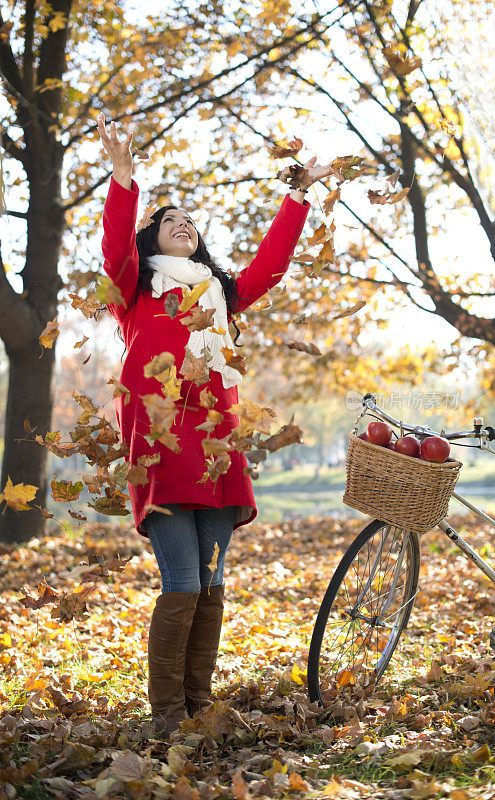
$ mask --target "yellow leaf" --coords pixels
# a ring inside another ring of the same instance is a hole
[[[39,487],[22,483],[14,485],[9,477],[2,493],[0,493],[0,502],[5,501],[10,508],[17,511],[24,510],[28,510],[32,507],[28,505],[29,501],[33,500]]]
[[[208,279],[195,286],[190,292],[188,289],[184,289],[183,294],[183,298],[179,306],[179,311],[182,313],[187,313],[191,307],[195,305],[200,297],[201,297],[208,288],[209,284]]]
[[[41,345],[46,348],[52,348],[54,343],[60,332],[57,326],[57,319],[56,317],[51,321],[49,321],[38,338]]]
[[[278,759],[274,759],[273,764],[271,768],[266,770],[261,773],[267,778],[271,779],[277,774],[285,774],[287,771],[287,765],[283,765]]]
[[[10,648],[12,645],[12,641],[11,637],[9,633],[5,633],[0,636],[0,643],[3,647]]]
[[[291,671],[291,678],[296,684],[300,685],[304,685],[304,680],[300,677],[302,676],[306,677],[307,674],[306,671],[302,671],[297,664],[293,664]]]
[[[48,22],[48,26],[53,33],[66,27],[66,15],[61,11],[56,11],[53,15]]]

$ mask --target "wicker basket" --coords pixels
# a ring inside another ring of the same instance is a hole
[[[426,533],[448,514],[448,504],[463,463],[450,458],[442,463],[427,462],[360,439],[354,432],[350,432],[346,464],[346,486],[343,501],[346,505],[384,521],[416,533]]]

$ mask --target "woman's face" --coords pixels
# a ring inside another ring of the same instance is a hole
[[[193,222],[187,213],[179,209],[169,209],[164,214],[161,220],[157,240],[159,252],[164,255],[189,257],[196,251],[198,244],[198,235]]]

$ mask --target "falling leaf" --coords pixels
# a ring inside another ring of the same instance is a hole
[[[171,398],[162,396],[158,394],[148,394],[142,396],[142,401],[145,408],[151,424],[151,428],[154,432],[159,431],[169,431],[173,423],[178,410],[174,402]]]
[[[146,378],[154,378],[159,381],[167,381],[170,376],[169,370],[175,361],[175,356],[171,353],[167,351],[163,351],[158,355],[154,356],[153,359],[144,366],[143,373]]]
[[[89,339],[89,337],[85,336],[84,336],[82,340],[79,341],[74,344],[74,349],[79,348],[81,348]]]
[[[280,431],[267,439],[261,442],[259,446],[271,452],[273,452],[294,443],[302,443],[302,431],[298,426],[294,425],[293,426],[292,421],[287,425],[283,426]]]
[[[172,515],[173,513],[170,509],[160,506],[153,504],[149,504],[145,506],[145,511],[148,512],[152,511],[156,511],[159,513],[166,515]]]
[[[80,494],[84,487],[83,483],[80,480],[73,484],[69,481],[64,480],[56,481],[56,474],[50,484],[52,491],[52,496],[55,501],[60,502],[69,502],[78,499]]]
[[[145,161],[149,160],[150,156],[147,152],[143,150],[136,147],[132,147],[131,150],[132,154],[136,156],[138,160]],[[141,226],[144,227],[148,227],[145,225]]]
[[[323,202],[323,208],[324,212],[328,214],[332,212],[336,203],[341,199],[341,187],[331,191],[326,197]]]
[[[172,365],[169,370],[168,378],[160,378],[162,385],[161,390],[163,395],[175,401],[179,400],[181,397],[181,393],[182,379],[177,378],[177,373],[176,366]]]
[[[179,305],[179,300],[178,295],[174,292],[168,292],[168,293],[164,302],[164,309],[167,315],[171,317],[171,318],[175,318],[178,311]]]
[[[290,349],[294,349],[300,351],[305,352],[312,355],[321,356],[322,352],[315,344],[295,341],[292,341],[286,346]]]
[[[356,313],[360,310],[366,305],[366,301],[358,301],[357,303],[347,309],[345,309],[336,315],[332,317],[330,321],[332,321],[350,316]]]
[[[125,395],[124,400],[124,405],[127,405],[130,399],[130,391],[119,381],[115,377],[111,377],[106,383],[114,386],[114,390],[112,396],[114,398]]]
[[[190,314],[186,317],[181,319],[180,322],[188,328],[190,332],[203,330],[207,328],[211,325],[215,311],[215,309],[206,309],[204,310],[198,306],[191,309]]]
[[[178,307],[178,310],[182,313],[186,313],[197,303],[199,299],[209,287],[209,281],[208,279],[194,286],[191,290],[184,288],[183,293],[183,298]]]
[[[283,144],[275,144],[268,147],[269,154],[271,158],[284,158],[296,156],[303,146],[303,141],[295,136],[292,140]]]
[[[200,398],[200,405],[205,408],[213,408],[218,398],[211,393],[209,389],[202,389],[199,396]]]
[[[195,427],[195,430],[200,431],[205,431],[209,433],[213,432],[217,425],[221,423],[224,419],[224,415],[212,409],[209,409],[207,415],[207,420],[203,423]]]
[[[185,356],[180,371],[184,378],[193,382],[198,386],[200,386],[208,382],[209,376],[208,360],[205,355],[197,357],[193,356],[187,345],[185,348]]]
[[[69,297],[71,298],[71,303],[72,307],[81,311],[87,319],[94,317],[97,311],[102,307],[100,302],[93,297],[95,296],[84,299],[73,293],[69,293]]]
[[[393,44],[383,48],[383,52],[390,66],[395,73],[401,76],[406,76],[416,69],[422,66],[421,58],[413,55],[407,56],[403,54],[403,48],[397,44]]]
[[[3,490],[0,494],[0,502],[5,501],[7,505],[15,511],[30,510],[32,507],[27,504],[35,498],[38,487],[22,483],[14,485],[9,475],[6,484]]]
[[[119,288],[111,279],[107,274],[103,276],[99,276],[99,282],[94,294],[101,303],[107,305],[113,304],[116,305],[123,305],[126,309],[126,304]]]
[[[368,165],[366,161],[363,157],[349,155],[336,158],[331,163],[331,168],[334,175],[340,183],[354,180],[367,171]]]
[[[38,338],[41,345],[45,348],[52,348],[54,343],[60,332],[57,326],[57,316],[51,321],[47,323],[47,324]]]
[[[138,223],[136,229],[136,233],[148,227],[154,223],[152,216],[155,212],[159,210],[159,206],[152,200],[146,207],[142,217]]]
[[[390,192],[386,190],[382,193],[375,190],[368,190],[368,197],[371,204],[394,204],[404,200],[410,190],[409,187],[396,192]]]
[[[327,225],[323,222],[314,233],[313,236],[308,239],[306,245],[307,247],[311,247],[321,242],[325,239],[327,232]]]
[[[136,486],[141,485],[145,485],[149,483],[149,479],[147,475],[146,468],[143,466],[138,464],[131,467],[127,473],[127,480],[131,485]]]
[[[226,347],[222,347],[221,351],[224,356],[227,366],[237,370],[243,375],[246,373],[246,360],[241,356],[234,353],[230,348]]]

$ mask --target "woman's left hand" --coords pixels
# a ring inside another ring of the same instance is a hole
[[[332,168],[330,164],[324,165],[317,165],[317,156],[313,156],[303,167],[307,174],[302,177],[299,183],[301,189],[306,189],[316,182],[333,174]]]

